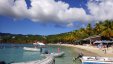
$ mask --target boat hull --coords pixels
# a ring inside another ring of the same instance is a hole
[[[22,48],[27,51],[39,51],[41,50],[37,48],[33,48],[26,47]]]
[[[61,53],[56,53],[46,54],[42,54],[42,56],[51,56],[56,57],[60,57],[64,55],[64,52],[59,52]]]

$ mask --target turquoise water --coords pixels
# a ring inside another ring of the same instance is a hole
[[[14,45],[15,44],[5,44],[6,47],[1,47],[0,50],[0,61],[4,61],[8,63],[13,62],[23,62],[28,61],[39,60],[43,58],[43,57],[40,56],[40,52],[32,52],[23,50],[24,45],[25,46],[32,47],[34,46],[31,44],[20,44],[22,45],[18,44]],[[47,48],[49,51],[50,52],[57,52],[57,48],[60,48],[60,51],[64,51],[65,53],[65,55],[64,56],[59,58],[55,58],[55,64],[81,64],[79,60],[75,61],[72,60],[74,56],[75,58],[77,55],[78,54],[73,51],[73,48],[60,46],[47,46]],[[0,45],[0,46],[4,46],[2,45]]]
[[[81,64],[79,60],[75,61],[73,61],[73,57],[76,57],[78,55],[74,50],[73,52],[73,48],[61,46],[51,46],[48,48],[52,51],[53,51],[57,52],[57,48],[60,47],[60,51],[64,51],[65,53],[65,55],[64,56],[60,58],[56,58],[55,60],[56,62],[54,63],[59,64]]]
[[[19,62],[30,61],[40,59],[42,59],[42,57],[41,57],[39,52],[32,52],[23,50],[23,47],[25,46],[29,46],[29,45],[19,45],[13,46],[10,44],[5,44],[4,46],[6,47],[1,48],[0,51],[0,61],[5,61],[6,63],[15,62]],[[30,47],[32,47],[32,45],[30,45]],[[20,48],[20,46],[21,46],[21,47]]]

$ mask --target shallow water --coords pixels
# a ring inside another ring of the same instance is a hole
[[[74,51],[74,49],[70,47],[60,46],[50,46],[49,49],[56,52],[57,52],[57,48],[61,47],[60,48],[60,51],[64,51],[65,53],[66,54],[62,57],[60,58],[56,58],[56,60],[55,58],[56,64],[81,64],[79,60],[75,61],[73,61],[73,57],[77,57],[78,54]],[[52,49],[53,49],[54,50],[52,50]]]
[[[25,45],[26,44],[21,45],[23,44],[19,45],[20,44],[16,45],[14,46],[16,47],[10,47],[13,46],[9,44],[9,45],[6,46],[8,47],[4,47],[0,49],[0,61],[4,61],[8,63],[13,62],[23,62],[28,61],[39,60],[43,58],[43,57],[40,56],[40,52],[32,52],[23,50],[23,48],[24,46],[28,46],[32,47],[32,45],[30,44]],[[60,51],[64,51],[65,53],[65,55],[64,56],[59,58],[55,58],[55,64],[81,64],[79,60],[75,61],[72,60],[74,56],[75,58],[77,55],[77,54],[74,50],[73,52],[73,48],[69,47],[59,46],[47,46],[47,47],[50,53],[51,52],[57,52],[57,48],[60,48]]]

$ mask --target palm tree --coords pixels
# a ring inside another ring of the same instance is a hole
[[[113,36],[113,21],[105,20],[105,21],[102,26],[103,26],[101,35],[109,38],[112,36]]]
[[[86,32],[90,37],[92,34],[92,28],[90,23],[89,23],[86,28]]]
[[[95,26],[94,31],[96,35],[99,35],[102,31],[102,23],[100,22],[98,23],[96,23]]]
[[[90,23],[89,23],[86,28],[86,32],[90,37],[93,33],[93,30]],[[90,45],[91,43],[91,37],[90,39]]]

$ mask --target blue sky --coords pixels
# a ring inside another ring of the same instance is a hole
[[[91,23],[93,24],[99,21],[109,19],[113,19],[112,14],[113,16],[113,13],[109,13],[111,11],[113,11],[113,10],[108,8],[110,6],[113,7],[113,6],[108,4],[108,2],[111,2],[112,5],[113,1],[101,1],[101,2],[97,0],[91,0],[93,1],[87,0],[0,0],[0,32],[4,33],[21,34],[27,34],[44,35],[57,34],[71,31],[76,30],[83,27],[87,27],[85,26],[89,23]],[[105,10],[105,11],[101,13],[100,10]],[[106,6],[106,8],[101,7],[103,6]],[[101,4],[104,3],[106,3],[102,5],[98,5]],[[109,16],[107,17],[106,18],[106,14]],[[106,9],[107,11],[107,13],[106,13]],[[6,4],[8,5],[3,5]],[[97,14],[98,13],[100,14]]]
[[[57,34],[67,32],[74,30],[74,28],[70,28],[66,27],[55,26],[51,24],[47,25],[46,25],[39,23],[30,21],[32,20],[25,19],[19,20],[15,20],[15,21],[11,18],[0,16],[0,21],[1,19],[0,24],[0,32],[6,33],[19,34],[35,34],[33,35],[39,34],[44,35]]]

